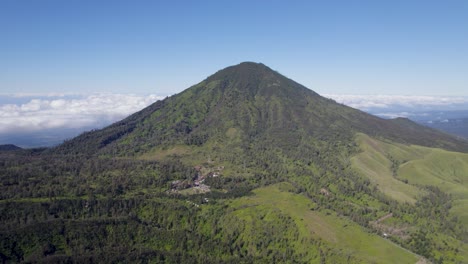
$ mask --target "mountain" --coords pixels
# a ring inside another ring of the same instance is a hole
[[[219,71],[198,84],[181,93],[157,102],[143,110],[107,128],[82,135],[58,147],[56,151],[62,153],[77,152],[91,154],[113,153],[131,155],[149,151],[156,146],[168,146],[172,144],[201,145],[208,141],[222,138],[229,129],[235,130],[243,141],[254,141],[270,140],[279,145],[286,139],[295,145],[299,144],[298,139],[305,138],[313,140],[330,141],[336,138],[351,140],[355,133],[360,132],[383,139],[388,139],[407,144],[414,144],[464,152],[468,151],[468,142],[460,140],[404,119],[385,120],[334,102],[291,80],[272,70],[263,64],[245,62],[238,65],[229,67]]]
[[[145,262],[168,263],[393,263],[395,259],[402,263],[425,262],[462,263],[468,259],[468,230],[466,209],[468,205],[468,142],[417,124],[407,119],[384,120],[325,98],[262,64],[245,62],[221,70],[181,93],[157,102],[121,121],[99,130],[89,131],[54,148],[0,153],[0,256],[4,262]]]

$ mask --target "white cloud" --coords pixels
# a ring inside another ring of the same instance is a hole
[[[0,133],[28,132],[48,129],[63,128],[101,127],[112,123],[140,110],[163,97],[155,95],[144,96],[123,94],[93,94],[85,96],[75,96],[71,98],[64,95],[50,95],[40,96],[36,99],[30,99],[28,102],[19,104],[6,104],[0,105]],[[19,97],[24,95],[10,95],[10,97]]]
[[[397,95],[351,95],[329,94],[325,94],[324,96],[346,105],[363,110],[378,109],[385,109],[398,107],[403,108],[431,108],[450,107],[461,106],[466,108],[468,105],[468,97],[435,96],[419,96]]]
[[[112,123],[140,110],[163,97],[163,96],[151,95],[143,96],[139,95],[117,94],[66,95],[62,94],[33,95],[28,94],[0,95],[0,99],[10,103],[0,104],[0,134],[10,134],[18,132],[32,132],[50,129],[61,129],[65,128],[80,129],[98,128]],[[454,106],[460,106],[460,108],[468,109],[468,97],[407,96],[383,95],[349,95],[327,94],[326,96],[346,105],[376,114],[383,117],[414,116],[414,109],[442,108],[447,109]],[[19,101],[11,100],[19,97],[23,98]]]

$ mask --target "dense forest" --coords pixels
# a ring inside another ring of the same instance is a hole
[[[336,166],[327,158],[315,158],[325,167],[293,166],[298,168],[290,171],[289,165],[275,160],[276,167],[268,168],[264,172],[248,176],[236,175],[206,178],[205,183],[213,188],[210,192],[186,194],[169,191],[174,180],[193,180],[197,173],[196,169],[184,165],[176,155],[162,162],[131,159],[43,155],[44,150],[1,153],[0,174],[2,178],[0,210],[1,231],[1,256],[4,261],[33,261],[41,259],[45,262],[128,262],[152,260],[170,263],[182,262],[186,263],[253,262],[321,261],[325,263],[333,263],[342,256],[330,249],[334,246],[312,239],[306,242],[321,253],[304,256],[287,247],[297,236],[297,226],[285,215],[276,215],[271,228],[283,231],[249,238],[257,243],[252,249],[249,241],[238,238],[246,227],[229,225],[226,215],[230,209],[228,201],[252,194],[253,189],[281,182],[289,182],[292,187],[289,191],[304,196],[315,204],[313,210],[332,212],[367,228],[369,232],[379,232],[370,223],[387,211],[401,217],[400,221],[413,226],[408,239],[391,238],[397,243],[433,261],[443,261],[442,255],[435,259],[435,244],[428,232],[440,232],[465,242],[468,234],[459,220],[449,217],[450,197],[434,187],[427,189],[427,195],[414,205],[398,203],[387,198],[372,187],[369,181],[353,173],[349,168]],[[448,245],[437,249],[456,260],[457,248]],[[266,162],[262,156],[258,155],[255,163]],[[332,194],[324,195],[321,191],[324,187]],[[329,257],[323,252],[333,252]],[[296,166],[302,163],[298,158]],[[214,165],[207,162],[204,166]]]

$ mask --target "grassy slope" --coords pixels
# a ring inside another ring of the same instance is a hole
[[[417,186],[435,186],[439,188],[444,192],[451,195],[453,200],[453,206],[450,210],[450,215],[458,217],[466,228],[468,225],[468,154],[447,151],[443,150],[412,145],[411,146],[394,143],[388,143],[377,140],[363,134],[358,134],[356,140],[360,147],[362,152],[352,158],[352,164],[355,169],[375,183],[382,192],[394,199],[401,202],[408,202],[413,203],[424,195],[425,191]],[[458,245],[461,255],[464,259],[468,259],[468,245],[461,242],[454,242],[453,245]],[[444,236],[444,234],[437,234],[438,240],[443,240],[450,241],[453,239]],[[396,175],[393,177],[392,166],[392,160],[397,162]]]
[[[240,221],[252,226],[256,226],[255,220],[255,216],[260,211],[267,211],[271,214],[279,210],[278,214],[283,214],[292,219],[299,230],[300,238],[296,241],[300,241],[309,238],[317,238],[336,249],[337,261],[344,261],[340,257],[352,256],[357,257],[357,262],[376,263],[393,263],[396,258],[399,263],[414,263],[418,260],[418,256],[413,254],[378,236],[367,232],[361,227],[350,221],[325,212],[310,210],[315,206],[310,200],[301,195],[288,192],[287,189],[291,187],[288,183],[281,183],[266,187],[255,189],[254,196],[244,197],[235,200],[229,204],[234,210],[231,214],[235,215]],[[310,250],[307,245],[299,242],[295,246],[299,252],[305,252]],[[252,233],[246,232],[246,237]]]
[[[356,141],[360,147],[362,152],[352,158],[351,161],[356,170],[370,179],[373,184],[377,185],[378,189],[395,200],[403,202],[415,203],[418,196],[423,194],[422,190],[412,185],[407,184],[400,180],[394,177],[391,168],[392,163],[388,156],[389,151],[394,152],[400,148],[402,153],[398,157],[406,156],[412,154],[417,155],[420,153],[409,151],[409,147],[399,144],[395,145],[385,144],[369,137],[363,134],[358,134]]]
[[[352,158],[352,163],[355,168],[366,176],[373,182],[377,184],[379,189],[391,197],[399,201],[414,202],[419,196],[425,193],[415,185],[431,186],[436,186],[446,193],[451,194],[454,199],[454,206],[450,212],[458,215],[463,218],[465,223],[468,223],[468,154],[447,151],[440,149],[436,149],[412,145],[410,146],[394,143],[385,143],[371,138],[363,134],[357,135],[357,141],[361,148],[362,152]],[[390,157],[396,160],[400,163],[397,174],[397,177],[393,177],[391,167],[392,163]],[[408,184],[405,183],[401,180],[407,180]]]
[[[464,154],[437,149],[430,149],[423,157],[414,159],[402,165],[398,172],[399,177],[407,179],[409,183],[423,185],[433,185],[438,187],[443,191],[453,196],[454,205],[450,212],[462,218],[463,222],[468,226],[468,154]],[[412,147],[416,149],[421,147]]]

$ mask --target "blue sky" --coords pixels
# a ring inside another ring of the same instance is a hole
[[[322,94],[450,95],[455,96],[468,96],[468,1],[357,1],[131,1],[33,1],[1,0],[0,8],[0,93],[126,93],[169,95],[182,91],[220,69],[244,61],[261,62],[289,77]]]

